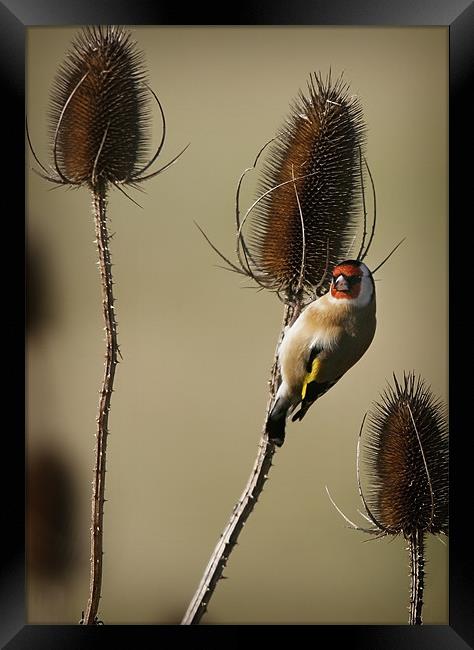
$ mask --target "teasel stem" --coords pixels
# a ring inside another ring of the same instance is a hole
[[[412,534],[408,540],[408,548],[410,555],[410,567],[411,587],[410,606],[409,623],[412,625],[422,625],[422,614],[423,602],[424,580],[425,552],[425,543],[423,531],[417,530]]]
[[[237,543],[238,538],[246,522],[253,510],[262,492],[272,466],[272,460],[276,449],[274,444],[268,440],[268,436],[265,432],[266,424],[280,381],[280,374],[278,364],[278,349],[282,340],[286,327],[296,320],[302,308],[300,300],[293,303],[285,305],[282,326],[269,379],[269,395],[261,438],[256,459],[246,486],[232,513],[231,517],[220,536],[206,568],[202,579],[181,622],[181,625],[195,625],[199,623],[205,612],[219,580],[223,578],[223,571],[233,550]]]
[[[105,183],[99,182],[92,191],[95,231],[99,257],[99,264],[102,292],[102,304],[106,335],[105,369],[101,389],[98,409],[94,474],[91,513],[90,539],[91,543],[90,570],[90,584],[89,597],[83,619],[84,624],[93,625],[97,623],[97,615],[101,593],[103,562],[103,524],[106,469],[106,457],[109,413],[119,350],[117,338],[117,326],[114,309],[113,282],[106,209],[107,205],[106,187]]]

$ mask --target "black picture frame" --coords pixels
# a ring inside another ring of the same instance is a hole
[[[9,359],[6,393],[6,413],[12,418],[3,432],[7,450],[2,457],[11,475],[4,489],[3,510],[3,541],[6,546],[3,556],[0,590],[0,643],[9,650],[24,648],[86,648],[117,638],[128,647],[145,647],[145,638],[173,642],[181,635],[187,640],[189,634],[225,640],[228,626],[199,626],[194,634],[179,626],[106,626],[102,627],[26,625],[24,541],[25,432],[18,430],[25,383],[20,357],[21,318],[24,314],[24,278],[17,250],[24,238],[23,202],[25,165],[24,150],[18,145],[24,139],[25,31],[32,25],[61,25],[102,23],[136,25],[253,25],[376,25],[399,26],[445,25],[449,27],[450,55],[450,214],[449,227],[450,249],[450,358],[451,504],[449,625],[416,627],[402,626],[278,626],[278,634],[289,632],[294,643],[294,634],[310,634],[315,643],[347,644],[356,648],[383,650],[410,648],[460,650],[474,646],[473,562],[469,530],[472,487],[470,480],[471,432],[462,415],[463,406],[470,403],[467,392],[472,382],[460,379],[457,360],[472,355],[466,330],[469,326],[462,304],[470,288],[470,216],[468,199],[472,182],[472,109],[468,100],[471,89],[470,74],[474,60],[474,5],[468,0],[404,0],[396,3],[385,0],[367,0],[350,3],[346,0],[298,0],[291,3],[265,1],[252,8],[246,4],[228,9],[224,16],[222,6],[204,7],[199,4],[186,11],[176,3],[162,2],[155,6],[142,0],[131,3],[101,0],[64,3],[53,0],[11,0],[0,3],[0,46],[3,96],[4,186],[3,215],[7,231],[4,243],[14,254],[13,267],[4,267],[4,321]],[[252,626],[252,635],[268,634],[268,626]],[[232,626],[236,639],[247,630],[247,626]],[[420,269],[420,274],[429,273],[429,269]]]

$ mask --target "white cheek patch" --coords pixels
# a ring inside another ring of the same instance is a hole
[[[370,272],[366,266],[362,264],[361,266],[363,274],[361,283],[359,296],[354,300],[355,305],[359,307],[364,307],[368,305],[374,297],[375,291],[374,285],[373,281],[370,276]]]
[[[373,293],[372,284],[369,278],[363,278],[359,295],[355,300],[354,298],[354,304],[359,307],[363,307],[368,305],[373,297]]]

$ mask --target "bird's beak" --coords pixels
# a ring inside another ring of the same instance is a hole
[[[337,291],[348,292],[349,292],[349,285],[346,279],[343,275],[339,275],[336,279],[334,283],[334,285]]]

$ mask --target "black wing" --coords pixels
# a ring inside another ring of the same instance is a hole
[[[331,381],[323,382],[312,381],[307,384],[305,396],[302,400],[300,410],[295,413],[292,418],[292,421],[302,420],[308,410],[313,403],[330,389],[341,377]]]

